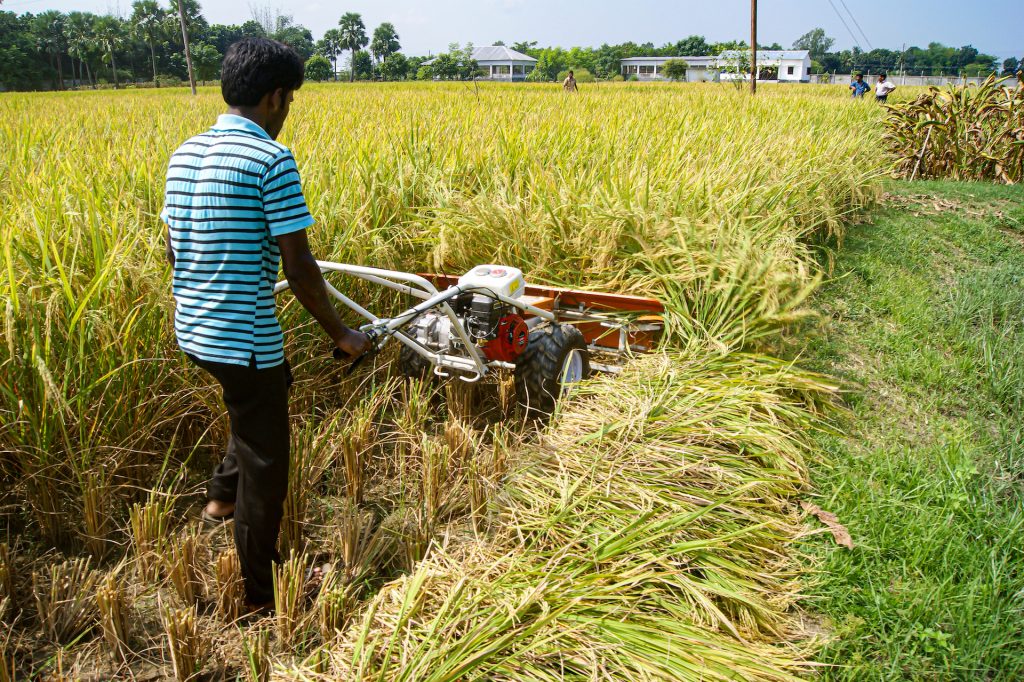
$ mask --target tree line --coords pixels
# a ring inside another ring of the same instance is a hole
[[[136,85],[176,85],[185,80],[216,81],[223,56],[230,44],[246,36],[267,36],[291,45],[305,60],[309,80],[347,79],[354,80],[468,79],[480,74],[469,45],[450,45],[448,51],[434,57],[404,55],[395,25],[385,21],[369,34],[360,14],[348,11],[316,41],[311,31],[277,9],[252,7],[250,19],[236,25],[209,24],[196,0],[134,0],[127,18],[76,11],[64,13],[52,9],[37,14],[0,11],[0,89],[25,90]],[[912,47],[899,51],[883,49],[831,51],[835,41],[818,28],[800,37],[791,47],[810,51],[814,73],[893,72],[932,75],[942,74],[984,75],[991,72],[1015,73],[1024,63],[1012,57],[1001,64],[969,45],[957,49],[932,42],[925,48]],[[538,60],[528,79],[540,81],[560,80],[568,69],[576,70],[578,80],[620,78],[620,60],[632,56],[714,56],[726,50],[748,49],[746,41],[708,42],[703,36],[695,35],[664,45],[631,42],[595,47],[540,47],[536,41],[517,41],[508,46]],[[758,49],[784,49],[777,42]]]
[[[882,72],[929,76],[986,76],[992,73],[1013,75],[1024,66],[1024,60],[1011,57],[999,62],[995,56],[983,53],[969,44],[958,48],[946,46],[938,42],[930,42],[926,48],[912,46],[899,50],[879,48],[864,52],[860,47],[839,51],[832,51],[835,41],[820,28],[814,28],[795,41],[793,48],[809,51],[812,62],[812,72],[847,74],[861,72],[878,74]]]

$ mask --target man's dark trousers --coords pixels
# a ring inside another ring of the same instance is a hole
[[[255,606],[273,601],[273,564],[279,561],[277,542],[288,482],[289,450],[288,390],[292,379],[287,361],[272,368],[257,369],[253,360],[248,367],[205,361],[189,355],[190,360],[211,374],[221,385],[230,421],[231,432],[226,454],[215,470],[207,490],[210,499],[234,504],[234,536],[248,599]]]

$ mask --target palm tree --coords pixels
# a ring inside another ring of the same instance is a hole
[[[320,42],[321,50],[324,56],[332,62],[334,75],[334,79],[337,80],[337,62],[338,54],[343,50],[341,34],[338,29],[328,29]]]
[[[180,24],[182,33],[184,50],[190,82],[191,90],[194,97],[197,93],[195,75],[189,45],[189,36],[183,0],[177,0],[177,6]]]
[[[78,73],[78,82],[81,86],[86,80],[91,81],[91,72],[86,58],[92,52],[95,45],[95,38],[92,29],[95,18],[91,13],[74,11],[69,13],[67,17],[66,28],[69,55],[78,60],[79,64]],[[74,60],[71,66],[74,72]],[[88,72],[88,79],[85,78]]]
[[[136,0],[133,4],[133,13],[131,19],[136,36],[148,44],[150,49],[154,86],[159,87],[155,54],[155,44],[162,40],[165,34],[165,13],[156,0]]]
[[[399,41],[399,37],[393,24],[389,22],[384,22],[375,29],[372,42],[370,46],[371,52],[376,60],[385,62],[387,58],[401,49]]]
[[[54,10],[49,10],[36,16],[34,20],[34,27],[39,49],[49,55],[51,65],[56,65],[57,79],[56,89],[64,90],[64,82],[62,65],[64,52],[67,48],[66,27],[66,16],[61,12]]]
[[[98,43],[102,45],[107,52],[111,61],[115,89],[119,88],[115,52],[123,45],[125,31],[121,20],[113,16],[105,15],[96,18],[93,31]]]
[[[369,41],[365,31],[365,26],[359,13],[348,12],[343,15],[339,21],[339,25],[342,48],[350,50],[352,55],[352,66],[350,69],[350,82],[354,81],[355,65],[355,53],[367,45]]]

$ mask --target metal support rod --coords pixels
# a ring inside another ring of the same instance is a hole
[[[757,0],[751,0],[751,57],[750,72],[751,76],[750,89],[751,95],[756,95],[757,67]]]

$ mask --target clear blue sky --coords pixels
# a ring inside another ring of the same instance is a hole
[[[380,21],[394,22],[406,54],[438,53],[454,41],[485,45],[497,41],[537,40],[542,45],[587,46],[628,41],[663,43],[702,33],[711,41],[744,38],[749,34],[749,0],[625,0],[275,0],[200,0],[205,16],[213,23],[241,23],[250,17],[250,5],[278,7],[320,37],[346,11],[361,12],[370,32]],[[1024,55],[1024,18],[1021,1],[994,0],[832,0],[865,50],[868,46],[843,6],[847,6],[873,46],[899,49],[904,43],[923,47],[932,40],[955,46],[969,44],[1000,57]],[[779,42],[786,48],[805,31],[821,25],[836,42],[838,48],[849,48],[855,43],[828,0],[759,0],[759,43]],[[131,0],[4,0],[0,8],[16,12],[79,9],[97,12],[130,13]]]

